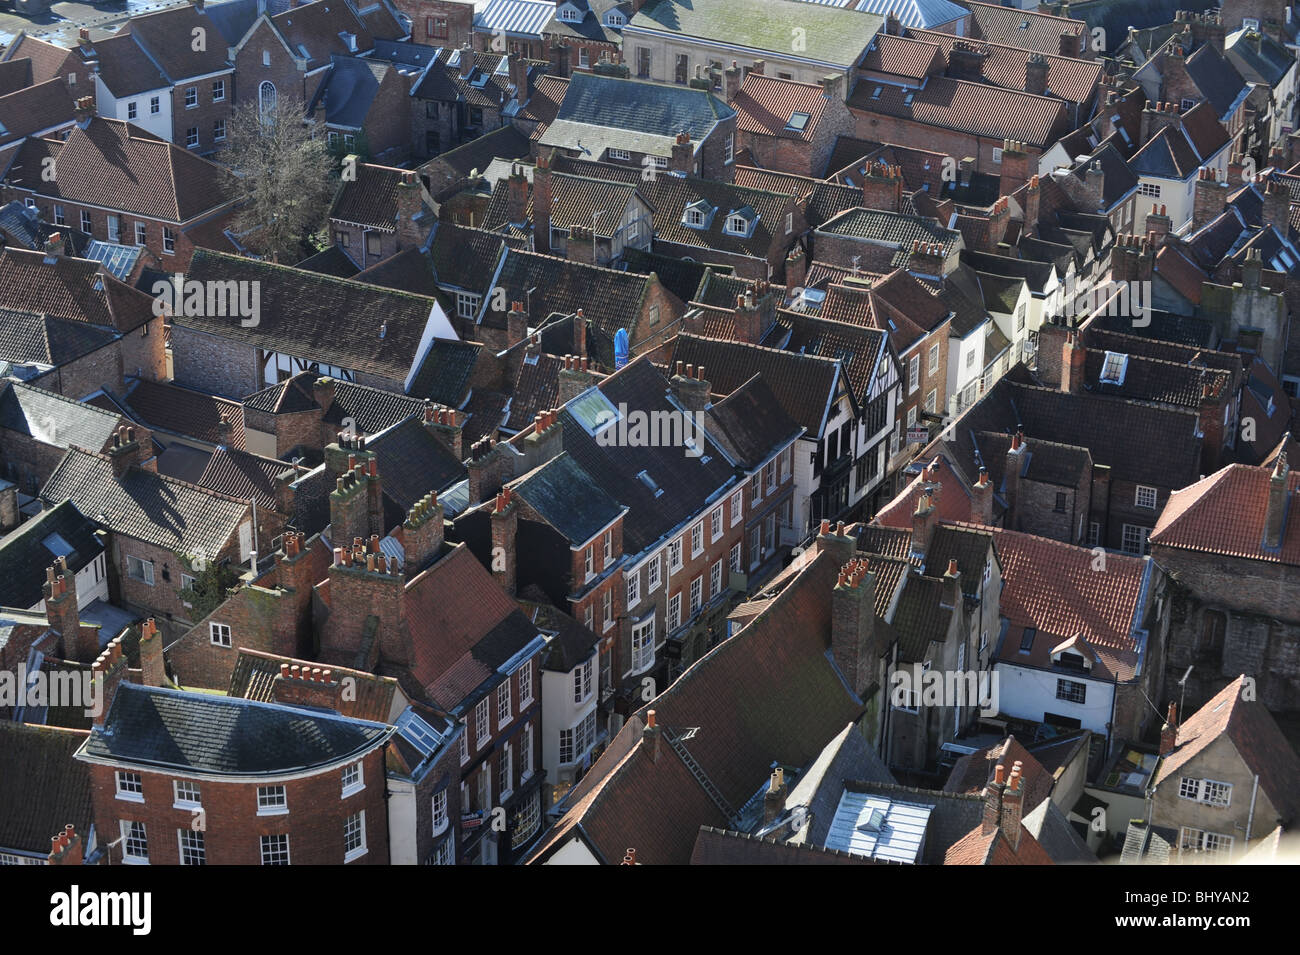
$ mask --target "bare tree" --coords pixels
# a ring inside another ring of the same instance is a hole
[[[246,247],[275,261],[298,261],[305,238],[321,227],[338,180],[324,140],[313,138],[310,127],[305,123],[303,102],[281,97],[265,109],[256,99],[236,108],[228,129],[228,149],[219,157],[230,166],[236,177],[233,189],[244,201],[234,227]]]

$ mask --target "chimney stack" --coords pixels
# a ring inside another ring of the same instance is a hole
[[[139,653],[142,675],[142,681],[145,686],[163,687],[167,681],[162,639],[154,618],[150,618],[142,625],[139,646]]]
[[[778,766],[772,773],[769,784],[769,788],[764,795],[764,809],[763,818],[765,827],[773,824],[783,812],[788,790],[784,778],[783,768]]]
[[[1280,549],[1284,533],[1287,513],[1289,476],[1289,469],[1284,440],[1282,449],[1279,453],[1269,480],[1268,497],[1262,546],[1268,549]]]
[[[424,412],[424,423],[427,430],[436,438],[459,460],[464,460],[463,449],[463,419],[461,413],[454,409],[427,402]]]
[[[82,841],[76,833],[73,824],[67,824],[61,833],[51,838],[51,851],[47,857],[47,865],[82,865],[84,860]]]
[[[1086,375],[1087,350],[1083,345],[1078,331],[1073,330],[1068,332],[1063,346],[1062,361],[1061,390],[1073,394],[1082,393]]]
[[[551,159],[550,153],[537,156],[533,176],[533,243],[535,252],[551,254],[550,227],[552,204],[552,190],[550,165]]]
[[[704,377],[704,366],[695,367],[689,364],[685,366],[685,374],[682,373],[679,361],[677,373],[670,380],[670,387],[678,402],[689,412],[702,412],[708,407],[710,398],[710,384]]]
[[[92,666],[94,678],[102,686],[99,712],[93,718],[94,725],[102,725],[105,721],[113,699],[119,685],[127,674],[127,660],[122,651],[122,637],[120,636],[110,642],[95,660]]]
[[[832,656],[841,673],[855,694],[861,698],[876,674],[875,664],[879,656],[875,647],[875,575],[869,571],[867,560],[854,559],[843,565],[832,595]]]
[[[47,578],[43,588],[46,618],[51,629],[59,633],[62,639],[63,652],[66,657],[82,663],[90,663],[99,655],[98,628],[81,628],[75,574],[68,568],[66,557],[59,556],[46,572]]]
[[[1049,65],[1042,53],[1033,53],[1027,62],[1026,67],[1026,77],[1025,92],[1040,96],[1046,94]]]
[[[436,492],[431,491],[413,505],[403,526],[404,569],[408,580],[419,573],[429,561],[440,552],[445,536],[445,528],[443,508],[438,501]]]
[[[995,768],[994,779],[985,787],[985,805],[981,828],[982,834],[989,835],[999,828],[1001,821],[1003,792],[1005,788],[1005,765],[998,763]]]
[[[689,132],[679,132],[672,147],[670,165],[671,170],[689,176],[694,172],[694,147]]]
[[[656,711],[652,709],[648,711],[642,735],[643,742],[647,745],[652,762],[657,762],[660,754],[660,745],[661,729],[657,724]]]
[[[564,368],[558,372],[558,401],[561,406],[565,405],[574,398],[588,389],[595,383],[595,376],[590,367],[589,360],[584,356],[564,355]]]
[[[273,678],[271,690],[273,701],[281,704],[311,707],[339,711],[343,687],[330,669],[306,664],[293,664],[281,661],[279,674]]]
[[[1161,729],[1159,756],[1163,758],[1173,752],[1176,747],[1178,726],[1177,721],[1177,703],[1170,702],[1168,707],[1167,718]]]
[[[1006,788],[1002,795],[1002,801],[1000,825],[1003,837],[1009,842],[1013,851],[1017,850],[1020,837],[1023,806],[1023,785],[1022,762],[1016,761],[1011,771]]]
[[[506,487],[496,496],[491,514],[491,531],[493,576],[510,597],[516,594],[518,513],[512,489]]]
[[[972,517],[978,523],[984,526],[992,526],[992,509],[993,503],[992,484],[986,467],[980,467],[978,479],[973,488]]]
[[[1027,459],[1027,446],[1023,433],[1018,431],[1013,437],[1007,454],[1004,477],[1005,493],[1007,509],[1004,519],[1004,526],[1008,529],[1019,529],[1019,514],[1017,503],[1019,482],[1024,464]]]
[[[912,518],[911,551],[915,554],[925,554],[932,538],[937,521],[937,508],[934,503],[932,491],[926,490],[921,494]]]

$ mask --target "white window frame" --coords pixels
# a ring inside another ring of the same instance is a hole
[[[150,115],[158,115],[161,111],[161,102],[159,96],[153,96],[150,100]]]
[[[683,562],[684,538],[679,537],[668,543],[668,567],[669,577],[673,573],[681,570],[684,565]]]
[[[144,246],[147,242],[147,227],[145,223],[137,220],[134,224],[135,245],[139,246]]]
[[[184,97],[184,109],[198,109],[198,93],[196,85],[185,88]]]
[[[168,226],[163,226],[163,250],[164,254],[175,254],[175,243],[176,237],[174,232]]]
[[[1229,783],[1210,779],[1201,779],[1189,777],[1181,777],[1179,787],[1179,794],[1180,798],[1221,808],[1228,808],[1231,804],[1233,785]]]
[[[256,795],[257,799],[257,816],[278,815],[283,815],[289,812],[287,804],[287,788],[282,784],[258,786]]]
[[[487,743],[491,736],[490,713],[490,696],[485,696],[476,704],[474,713],[476,746],[480,747]]]
[[[607,150],[608,158],[612,160],[625,161],[630,161],[631,157],[630,153],[625,150],[611,147]]]
[[[143,865],[149,864],[148,838],[146,823],[140,820],[120,820],[120,828],[122,851],[122,860],[124,864]],[[130,851],[136,842],[143,844],[143,855]],[[138,825],[139,835],[135,835],[135,829]]]
[[[520,700],[519,708],[521,713],[533,700],[532,660],[530,659],[523,664],[518,671],[519,694]]]
[[[743,566],[742,543],[738,541],[730,550],[728,567],[732,572],[739,573],[743,573]]]
[[[89,234],[93,234],[93,221],[91,215],[86,209],[80,210],[81,231]]]
[[[459,761],[462,766],[469,762],[469,751],[468,740],[469,732],[467,726],[464,731],[459,735]]]
[[[588,701],[594,691],[594,660],[590,658],[584,662],[580,664],[572,671],[573,701],[574,705],[581,705]]]
[[[909,359],[908,366],[908,394],[918,391],[920,387],[920,357],[918,353]]]
[[[1144,556],[1147,551],[1147,542],[1151,528],[1141,525],[1134,525],[1125,523],[1122,528],[1121,545],[1121,551],[1126,554],[1137,556]],[[1137,549],[1133,549],[1130,543],[1131,531],[1136,533],[1138,537]]]
[[[273,833],[261,835],[259,839],[261,865],[291,865],[289,833]],[[268,861],[268,857],[275,859],[282,855],[284,861]]]
[[[690,614],[692,618],[699,612],[703,605],[703,585],[704,575],[700,574],[691,581],[689,588],[689,601]]]
[[[364,856],[368,851],[366,843],[365,810],[362,809],[346,818],[344,824],[344,864]],[[355,835],[358,841],[350,850],[348,847],[349,840]]]
[[[510,723],[513,717],[511,705],[510,681],[508,677],[495,690],[496,700],[497,722],[498,727],[505,727]]]
[[[712,566],[710,573],[710,589],[709,594],[711,599],[719,596],[723,590],[723,572],[725,561],[721,557]]]
[[[638,605],[640,601],[640,577],[639,572],[633,572],[628,574],[626,578],[627,596],[627,607],[630,609]]]
[[[435,838],[447,830],[449,822],[448,815],[448,801],[447,794],[449,789],[445,789],[433,794],[431,802],[431,812],[432,834]]]
[[[342,773],[342,784],[341,797],[346,798],[364,789],[364,782],[363,767],[360,760],[343,768]],[[350,774],[355,770],[355,777],[349,782]]]
[[[704,546],[703,542],[704,536],[704,522],[701,520],[692,526],[690,534],[691,536],[691,554],[693,559],[697,557],[703,552]]]
[[[173,781],[173,789],[174,797],[173,808],[184,810],[201,809],[201,785],[195,781],[177,779]]]
[[[743,521],[743,488],[738,489],[731,495],[730,502],[730,524],[733,529]]]
[[[1135,492],[1135,499],[1134,506],[1146,509],[1155,510],[1157,506],[1158,498],[1157,488],[1149,486],[1137,485]]]
[[[138,116],[138,101],[132,100],[127,102],[127,120],[132,121],[136,120]]]
[[[632,629],[631,666],[630,674],[638,674],[651,668],[655,662],[655,618],[653,614],[642,621],[633,625]],[[680,594],[674,598],[680,600]]]
[[[177,829],[179,865],[206,865],[206,854],[204,834],[204,830],[197,830],[187,827]],[[187,859],[197,859],[197,861],[187,861]]]
[[[225,100],[225,83],[224,78],[213,80],[212,87],[212,102],[221,102]]]
[[[711,512],[710,519],[710,543],[718,541],[722,536],[724,532],[724,512],[723,508],[720,504]]]
[[[232,648],[233,637],[230,625],[216,622],[210,622],[209,626],[210,630],[210,640],[211,644],[225,648]]]
[[[142,774],[129,771],[117,770],[115,774],[115,794],[117,799],[143,804],[145,800],[143,792]]]
[[[521,784],[527,781],[533,774],[534,757],[533,748],[533,727],[531,723],[525,725],[520,735],[521,742],[520,751],[520,773],[519,780]]]
[[[992,152],[992,162],[999,165],[1002,161],[1003,149],[1000,147],[993,147]]]
[[[647,569],[647,594],[652,594],[658,590],[661,584],[661,577],[660,556],[656,555],[648,560]]]
[[[933,374],[938,371],[939,361],[939,344],[935,343],[930,347],[928,355],[927,370],[928,374]]]
[[[613,592],[612,588],[606,587],[602,595],[602,633],[608,630],[612,627],[614,622],[613,613]]]

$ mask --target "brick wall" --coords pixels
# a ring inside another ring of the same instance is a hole
[[[171,333],[174,377],[176,384],[238,400],[264,387],[255,348],[177,324],[173,326]]]
[[[460,48],[465,44],[471,42],[474,12],[474,4],[442,0],[395,0],[396,8],[411,19],[412,42],[430,46],[449,48]],[[445,19],[445,27],[438,22]]]
[[[1003,147],[1003,138],[983,137],[917,122],[908,119],[889,116],[849,107],[856,121],[855,137],[877,142],[887,142],[913,148],[945,153],[959,162],[965,157],[975,157],[976,171],[997,176],[1001,174],[1001,164],[993,162],[993,149]],[[1027,145],[1028,169],[1035,169],[1042,152],[1037,146]]]
[[[811,140],[805,141],[793,135],[763,135],[741,131],[737,131],[737,149],[749,148],[756,164],[764,168],[816,177],[823,175],[838,136],[853,136],[858,123],[842,99],[829,99],[814,129]]]
[[[366,116],[363,130],[371,157],[374,161],[396,164],[403,162],[409,157],[411,150],[411,112],[413,105],[408,94],[407,82],[394,70],[390,70],[385,76]],[[496,122],[490,128],[495,128],[500,124],[499,113]]]
[[[303,71],[298,68],[294,58],[268,24],[262,20],[235,58],[235,73],[237,84],[234,102],[240,106],[258,103],[260,83],[270,81],[275,87],[278,98],[299,100],[305,103],[307,98],[306,80]]]
[[[198,145],[192,151],[202,154],[212,153],[220,144],[214,137],[214,123],[223,120],[228,130],[232,115],[232,96],[234,72],[230,71],[219,75],[191,81],[182,81],[172,90],[173,142],[183,148],[187,148],[187,130],[192,127],[198,130]],[[186,91],[192,87],[196,88],[198,106],[186,108]],[[214,81],[224,82],[224,98],[219,100],[214,99]]]
[[[110,591],[115,603],[142,616],[155,616],[166,640],[174,639],[192,628],[188,610],[183,604],[179,594],[182,588],[181,573],[189,573],[187,566],[174,551],[114,533],[111,546]],[[154,584],[130,577],[127,556],[153,563]],[[205,555],[207,560],[239,559],[237,533],[217,555]]]
[[[0,429],[0,453],[4,458],[6,469],[12,479],[25,491],[42,486],[66,453],[65,449],[8,429]]]
[[[1017,506],[1020,512],[1017,521],[1017,528],[1025,532],[1068,543],[1080,543],[1086,538],[1090,501],[1091,474],[1085,470],[1078,485],[1073,487],[1035,481],[1022,477],[1019,482],[1017,494]],[[1062,509],[1057,510],[1057,496],[1064,494]],[[1080,518],[1083,519],[1083,538],[1079,534]]]
[[[206,863],[212,865],[261,865],[260,835],[288,833],[291,865],[338,865],[344,862],[344,824],[349,815],[364,809],[367,852],[353,864],[388,864],[388,851],[383,746],[370,750],[362,759],[363,790],[342,798],[342,768],[331,768],[303,778],[282,781],[253,778],[237,783],[190,777],[200,785],[204,818]],[[196,818],[192,809],[174,809],[174,781],[180,777],[165,773],[141,771],[144,803],[116,799],[115,767],[92,764],[90,772],[96,824],[105,843],[119,838],[121,819],[145,823],[151,865],[178,865],[180,852],[177,830],[191,829]],[[285,786],[288,814],[257,815],[257,786],[274,782]],[[120,861],[120,848],[114,850],[113,862]]]

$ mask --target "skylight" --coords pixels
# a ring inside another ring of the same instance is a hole
[[[810,114],[802,112],[794,112],[791,116],[785,128],[795,131],[801,132],[805,130],[811,118]]]
[[[592,436],[613,425],[619,419],[619,412],[598,388],[594,386],[570,402],[567,409],[577,422]]]
[[[1100,377],[1101,382],[1122,385],[1125,377],[1128,358],[1126,354],[1113,353],[1108,351],[1105,355],[1103,367]]]
[[[441,744],[444,737],[410,709],[401,714],[395,724],[399,733],[406,741],[420,752],[422,756],[429,757]]]
[[[71,554],[74,549],[70,543],[55,531],[42,540],[42,545],[56,557],[65,557]]]

